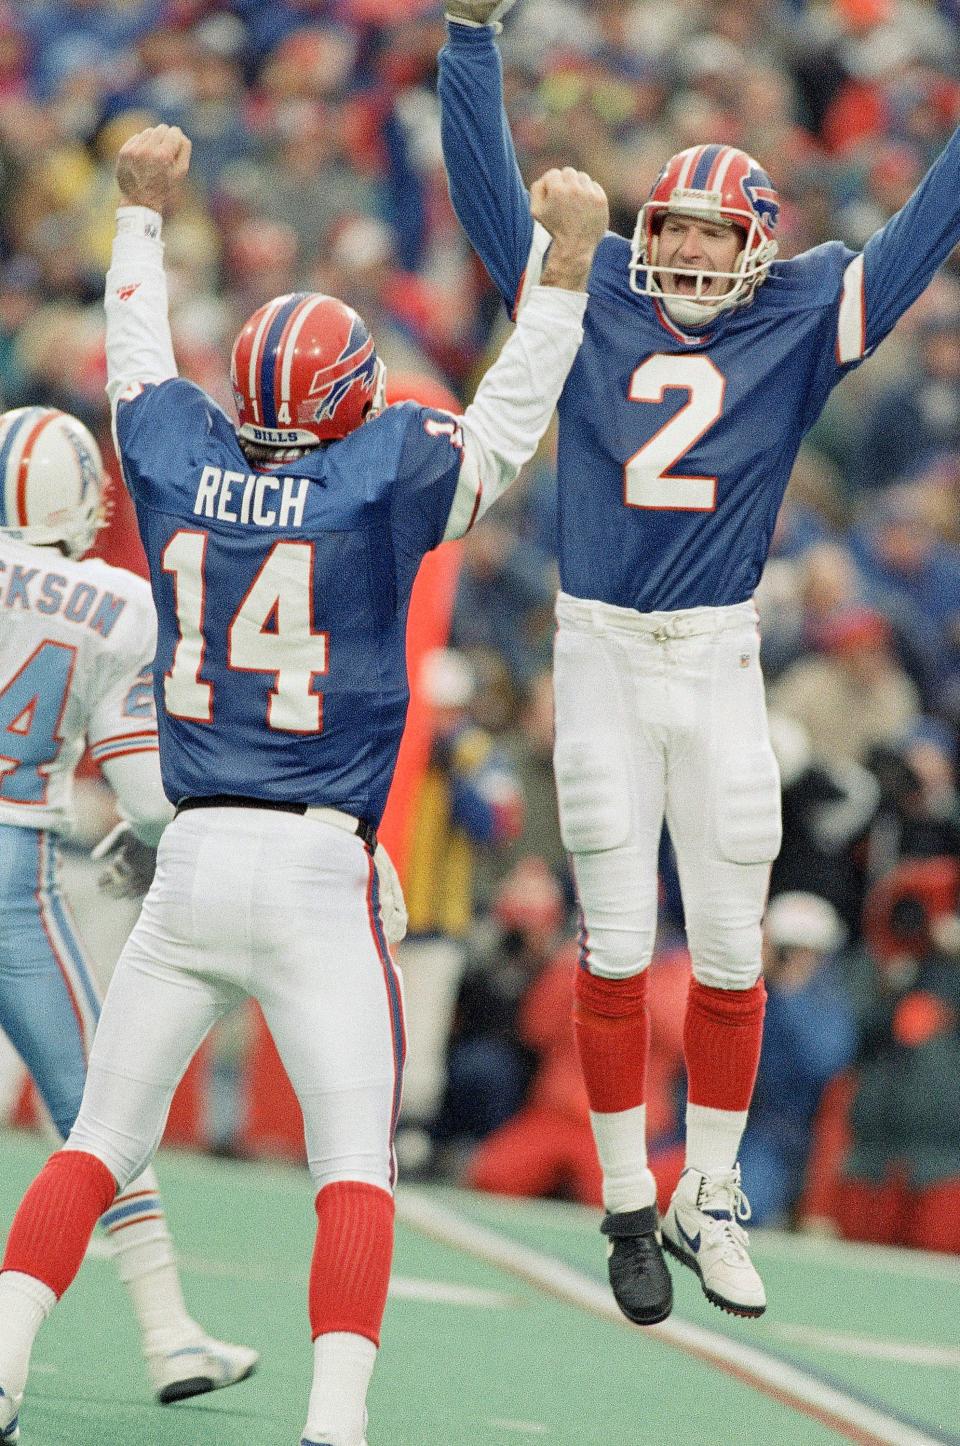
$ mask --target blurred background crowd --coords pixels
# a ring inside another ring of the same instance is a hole
[[[794,472],[758,597],[773,736],[783,779],[785,832],[766,926],[767,1034],[742,1167],[756,1220],[960,1251],[960,344],[960,259],[955,255],[878,352],[840,386],[806,442]],[[157,119],[180,125],[194,141],[191,180],[164,228],[179,368],[232,410],[226,360],[234,333],[251,310],[276,293],[310,288],[337,294],[361,311],[396,384],[461,410],[508,323],[450,208],[440,150],[434,62],[444,36],[442,4],[405,0],[0,0],[0,399],[4,408],[42,402],[80,415],[112,458],[104,387],[102,289],[114,222],[113,158],[127,136]],[[416,801],[407,880],[412,932],[400,955],[408,980],[411,1053],[400,1145],[408,1170],[516,1193],[555,1194],[597,1203],[599,1183],[569,1022],[577,914],[552,796],[553,439],[549,436],[519,485],[463,544],[450,646],[431,656],[420,685],[436,716],[433,752]],[[904,202],[960,121],[960,3],[947,0],[522,0],[502,34],[508,106],[526,181],[553,164],[577,164],[607,188],[614,229],[627,234],[664,159],[706,139],[744,147],[771,173],[782,197],[781,255],[837,237],[856,249]],[[690,970],[668,838],[662,846],[662,940],[653,968],[654,1049],[648,1114],[664,1189],[672,1188],[683,1103],[682,1010]],[[255,1150],[241,1124],[244,1075],[229,1035],[221,1044],[204,1136],[223,1149]],[[99,550],[110,560],[143,570],[132,515],[120,490]],[[85,830],[101,832],[106,817],[91,781]]]

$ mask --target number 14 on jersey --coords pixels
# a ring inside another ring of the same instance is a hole
[[[328,672],[328,633],[313,629],[313,543],[281,539],[273,545],[227,627],[226,663],[233,671],[272,674],[274,682],[268,696],[266,721],[272,729],[298,733],[319,733],[323,726],[323,694],[313,691],[314,679]],[[214,717],[214,686],[202,676],[207,643],[205,610],[207,532],[183,529],[173,534],[161,557],[164,572],[172,575],[179,635],[170,669],[164,679],[165,706],[171,715],[188,721],[211,723]]]

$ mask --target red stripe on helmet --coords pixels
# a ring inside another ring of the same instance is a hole
[[[33,448],[40,434],[52,421],[64,414],[57,410],[51,410],[40,418],[28,436],[22,451],[19,466],[16,503],[18,516],[17,525],[23,527],[28,526],[27,513],[26,494],[30,460]]]

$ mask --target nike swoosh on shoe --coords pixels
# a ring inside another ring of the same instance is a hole
[[[699,1229],[694,1237],[687,1234],[678,1218],[676,1222],[678,1234],[695,1255],[699,1253],[701,1242],[701,1232]]]

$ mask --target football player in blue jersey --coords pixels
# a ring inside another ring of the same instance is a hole
[[[669,1314],[673,1294],[660,1245],[697,1273],[708,1299],[735,1315],[760,1316],[767,1302],[741,1223],[750,1215],[736,1162],[759,1059],[765,996],[761,973],[761,919],[781,832],[778,773],[767,732],[754,596],[796,452],[835,384],[880,343],[960,240],[960,134],[954,137],[904,207],[856,253],[833,241],[785,262],[776,260],[777,192],[755,160],[729,145],[696,145],[667,162],[637,220],[632,241],[609,233],[598,247],[591,271],[584,341],[559,399],[559,558],[561,589],[557,604],[555,772],[563,836],[572,859],[582,912],[582,952],[575,997],[575,1023],[604,1183],[610,1282],[627,1317],[647,1325]],[[551,244],[530,209],[505,116],[496,29],[511,0],[451,0],[439,78],[444,152],[454,207],[510,312],[520,316]],[[645,985],[656,925],[658,843],[666,820],[676,852],[693,970],[684,1023],[687,1074],[686,1168],[661,1222],[645,1153],[645,1076],[649,1022]]]
[[[302,1107],[318,1224],[308,1291],[315,1369],[301,1446],[361,1446],[392,1257],[395,1129],[405,1046],[400,984],[392,961],[376,839],[406,711],[405,623],[413,579],[427,550],[466,531],[533,455],[582,337],[586,276],[607,223],[606,197],[588,177],[572,170],[548,172],[533,188],[533,209],[555,241],[519,326],[462,416],[409,404],[383,406],[384,369],[361,318],[334,298],[308,293],[280,296],[257,311],[238,336],[231,363],[240,430],[207,395],[177,376],[168,322],[161,239],[162,211],[189,162],[189,142],[177,128],[158,126],[128,140],[117,161],[122,198],[106,297],[108,381],[119,451],[148,557],[159,628],[154,671],[164,787],[177,812],[160,843],[156,876],[107,993],[76,1125],[25,1196],[12,1227],[0,1276],[0,1441],[13,1441],[35,1330],[76,1273],[95,1220],[155,1151],[174,1088],[208,1028],[238,1001],[252,995],[261,1005]]]
[[[32,405],[0,415],[0,986],[0,1025],[19,1051],[61,1137],[66,1138],[79,1110],[88,1056],[100,1007],[100,992],[60,885],[60,836],[71,828],[74,771],[86,746],[100,766],[126,818],[108,848],[112,892],[146,892],[157,840],[173,813],[161,787],[150,668],[157,630],[149,588],[142,578],[86,555],[105,516],[105,478],[97,442],[77,419],[56,409]],[[162,1403],[231,1385],[251,1373],[257,1352],[211,1339],[187,1312],[156,1175],[149,1166],[111,1201],[100,1221],[140,1325],[151,1384]]]

